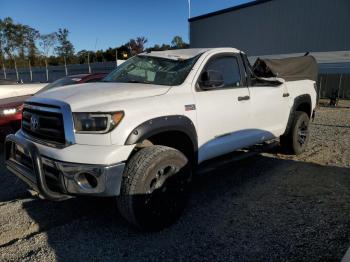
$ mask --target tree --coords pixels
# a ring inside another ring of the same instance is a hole
[[[40,37],[39,31],[33,28],[28,26],[24,26],[25,38],[24,36],[25,42],[26,53],[30,61],[32,61],[34,64],[35,62],[36,56],[38,52],[38,50],[35,43]]]
[[[57,36],[55,32],[52,32],[52,33],[40,35],[39,42],[39,44],[42,50],[41,52],[43,56],[48,57],[49,54],[53,49],[57,42]]]
[[[131,55],[133,56],[137,54],[142,53],[144,50],[144,45],[148,42],[147,38],[143,37],[138,37],[135,39],[130,39],[130,40],[127,44],[127,45],[129,48]]]
[[[88,51],[84,49],[76,53],[77,59],[78,57],[78,63],[81,64],[85,64],[87,61],[87,56],[88,52],[91,52],[89,51]]]
[[[15,44],[17,48],[19,57],[20,59],[24,60],[25,50],[25,38],[24,40],[25,34],[25,27],[20,24],[13,24],[13,25],[15,29],[15,36],[14,34],[15,40]]]
[[[182,37],[178,36],[175,36],[171,42],[173,48],[178,49],[183,48],[187,48],[188,46],[188,44],[183,41]]]
[[[14,61],[14,65],[16,73],[17,80],[19,80],[19,76],[17,66],[15,55],[15,53],[18,48],[18,42],[17,27],[13,22],[13,21],[10,17],[6,17],[3,21],[3,32],[5,40],[5,43],[4,50],[8,57]]]
[[[55,32],[47,34],[45,34],[41,35],[40,37],[39,44],[42,50],[41,52],[44,57],[46,70],[46,77],[47,81],[49,81],[48,70],[48,56],[49,54],[53,49],[57,42],[57,36]]]
[[[129,49],[127,45],[122,45],[118,47],[117,50],[118,59],[119,59],[123,60],[128,58],[130,54],[129,51]]]
[[[61,28],[56,32],[40,35],[39,31],[27,25],[19,23],[15,23],[9,16],[0,20],[0,58],[5,78],[6,74],[5,65],[11,68],[15,68],[18,80],[19,76],[17,66],[28,66],[29,59],[29,66],[38,64],[39,61],[45,61],[47,80],[48,78],[48,65],[60,65],[63,60],[67,74],[67,62],[72,63],[86,63],[90,64],[90,61],[98,62],[113,61],[117,59],[126,59],[131,56],[138,54],[145,51],[145,46],[148,41],[146,37],[138,37],[130,40],[125,44],[118,47],[113,47],[103,50],[92,51],[82,50],[76,54],[75,53],[73,44],[69,41],[69,31],[65,28]],[[180,36],[175,36],[170,44],[156,44],[152,47],[146,49],[150,51],[158,51],[181,48],[187,48],[188,44],[184,42]],[[37,59],[41,56],[45,58],[42,60]],[[39,43],[40,49],[36,48]]]
[[[151,48],[151,51],[160,51],[161,49],[160,45],[159,44],[155,44],[154,47]]]
[[[0,58],[2,65],[3,72],[4,74],[4,78],[6,79],[5,59],[4,48],[5,44],[5,40],[4,27],[5,26],[1,18],[0,21]]]
[[[2,20],[1,18],[0,20],[0,57],[3,58],[4,54],[5,37],[4,29],[4,25],[5,26],[3,21]]]
[[[160,51],[168,50],[171,49],[171,46],[167,44],[164,44],[164,42],[160,48]]]
[[[25,62],[25,55],[28,59],[28,63],[30,72],[30,78],[32,82],[32,74],[31,67],[32,63],[35,63],[37,51],[38,51],[36,47],[35,41],[37,40],[39,36],[39,32],[29,26],[20,24],[16,24],[17,32],[17,45],[20,51],[20,58],[22,61],[22,63]]]
[[[104,60],[107,61],[114,61],[116,60],[116,56],[117,48],[110,48],[112,47],[108,48],[108,49],[104,51]]]
[[[66,58],[64,59],[70,60],[74,55],[74,49],[73,45],[68,39],[69,32],[68,29],[64,28],[59,28],[58,32],[56,34],[57,39],[59,44],[55,49],[55,50],[59,56],[64,57]]]
[[[65,71],[66,75],[68,75],[67,64],[67,59],[69,63],[70,60],[71,61],[74,55],[74,49],[73,45],[68,39],[69,32],[68,29],[64,28],[65,29],[59,28],[58,32],[56,34],[58,40],[59,46],[58,45],[55,49],[58,55],[64,58]]]

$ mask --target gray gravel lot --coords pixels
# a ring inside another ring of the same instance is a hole
[[[350,245],[350,108],[320,108],[312,125],[312,135],[307,152],[297,157],[282,154],[277,146],[267,151],[265,146],[251,150],[247,153],[234,153],[203,165],[200,174],[195,181],[190,202],[183,216],[175,225],[158,233],[143,233],[136,231],[123,221],[115,210],[113,200],[83,198],[57,203],[39,199],[28,192],[25,185],[7,172],[1,161],[0,172],[0,261],[157,261],[161,260],[208,261],[339,261],[343,256]],[[239,156],[249,155],[256,150],[263,151],[242,160],[231,161]]]

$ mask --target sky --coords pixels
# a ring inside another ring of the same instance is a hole
[[[60,28],[67,28],[70,32],[69,38],[77,51],[84,49],[88,50],[103,49],[119,46],[138,36],[145,36],[148,40],[147,47],[163,43],[170,44],[173,37],[178,34],[188,43],[188,0],[131,0],[125,1],[113,0],[20,0],[0,0],[0,19],[9,16],[16,22],[26,24],[38,30],[43,34],[56,31]],[[200,15],[248,2],[252,0],[191,0],[191,17]]]

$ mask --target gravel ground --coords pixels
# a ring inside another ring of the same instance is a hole
[[[58,203],[50,202],[34,197],[26,190],[26,186],[5,170],[2,161],[0,169],[0,261],[156,261],[160,260],[189,261],[340,261],[350,244],[350,109],[345,107],[340,109],[328,108],[320,108],[312,125],[310,144],[306,153],[298,157],[281,154],[279,147],[265,146],[257,147],[245,153],[237,152],[203,165],[200,174],[194,183],[190,202],[183,216],[175,225],[158,233],[143,233],[136,231],[123,221],[115,210],[113,201],[87,198],[70,200]]]

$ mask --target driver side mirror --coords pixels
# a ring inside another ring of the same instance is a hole
[[[211,90],[222,87],[224,86],[224,82],[222,73],[220,71],[212,70],[207,70],[202,73],[198,82],[199,86],[202,90]]]

